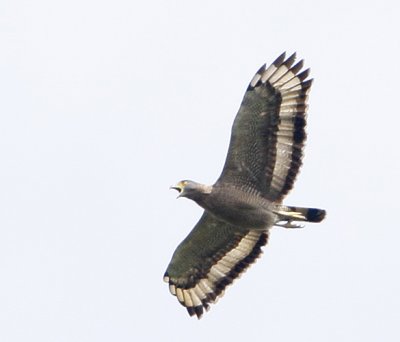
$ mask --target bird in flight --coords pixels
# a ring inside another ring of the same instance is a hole
[[[178,197],[185,197],[194,201],[204,209],[203,215],[190,233],[179,245],[175,251],[164,275],[164,281],[168,283],[170,291],[187,310],[190,315],[200,318],[210,305],[223,295],[225,288],[244,272],[262,253],[261,247],[267,244],[270,227],[300,228],[299,222],[321,222],[327,213],[321,209],[287,206],[282,204],[282,200],[292,188],[302,162],[305,134],[307,101],[312,81],[309,77],[309,69],[303,70],[303,60],[295,64],[296,53],[286,59],[284,52],[267,69],[265,64],[260,68],[251,80],[233,124],[227,157],[221,175],[214,185],[206,185],[188,180],[181,181],[171,188],[179,192]]]

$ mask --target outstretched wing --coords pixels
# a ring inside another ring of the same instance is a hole
[[[209,304],[215,302],[217,298],[222,296],[226,287],[252,264],[262,252],[261,247],[267,243],[268,233],[266,232],[249,230],[245,229],[241,230],[217,219],[205,211],[202,217],[190,233],[181,243],[174,252],[172,259],[164,275],[164,280],[169,283],[170,292],[177,297],[180,303],[186,307],[191,316],[196,315],[200,319],[204,310],[209,308]]]
[[[303,66],[302,60],[292,67],[295,60],[295,54],[285,59],[285,52],[275,60],[270,67],[262,66],[251,81],[245,94],[232,128],[231,140],[225,165],[217,184],[230,183],[249,191],[257,191],[272,201],[279,201],[287,194],[292,187],[297,174],[302,162],[302,151],[306,136],[305,130],[306,120],[307,98],[313,79],[306,80],[309,74],[309,69],[300,72]]]

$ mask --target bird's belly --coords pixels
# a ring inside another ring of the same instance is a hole
[[[225,205],[211,206],[205,209],[218,218],[235,226],[247,229],[259,229],[264,230],[269,228],[276,222],[276,215],[269,208],[264,206],[250,205],[247,203],[242,203],[239,202],[235,203],[226,203]]]

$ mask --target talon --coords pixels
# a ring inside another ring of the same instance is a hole
[[[304,225],[296,224],[292,223],[292,221],[288,221],[285,223],[275,223],[275,226],[277,226],[285,228],[304,228]]]

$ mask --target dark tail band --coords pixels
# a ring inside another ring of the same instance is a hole
[[[326,211],[322,209],[312,208],[308,208],[289,206],[281,206],[278,213],[282,216],[282,220],[299,221],[303,221],[316,223],[320,222],[324,219],[326,215]]]

